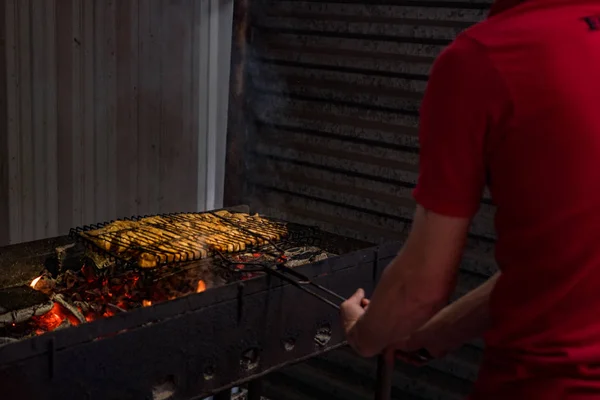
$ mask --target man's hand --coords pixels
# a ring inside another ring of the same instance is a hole
[[[340,308],[342,323],[346,336],[350,345],[356,350],[352,333],[355,326],[358,321],[364,314],[369,304],[369,300],[365,298],[365,293],[363,289],[358,289],[354,294],[343,303]]]

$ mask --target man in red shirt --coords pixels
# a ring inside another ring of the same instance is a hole
[[[368,357],[386,350],[410,351],[423,347],[436,357],[483,333],[486,343],[484,361],[471,399],[600,399],[600,0],[529,0],[496,2],[488,19],[463,32],[438,58],[433,66],[421,110],[420,137],[421,146],[420,175],[414,195],[418,205],[412,230],[401,252],[386,270],[367,307],[362,289],[342,306],[342,316],[349,343],[361,354]],[[488,185],[496,207],[496,257],[500,272],[476,290],[444,308],[455,284],[458,266],[471,218],[478,210],[482,189]]]

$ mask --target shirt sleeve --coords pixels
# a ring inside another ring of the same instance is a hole
[[[419,140],[420,144],[419,176],[416,188],[413,193],[415,200],[425,208],[439,214],[454,217],[470,218],[478,211],[483,189],[486,183],[486,138],[491,129],[499,124],[506,109],[508,93],[505,83],[489,59],[484,48],[473,40],[462,35],[439,55],[432,68],[420,112]]]

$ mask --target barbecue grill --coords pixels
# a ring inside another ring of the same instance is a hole
[[[188,259],[150,271],[130,263],[114,252],[103,252],[113,261],[112,268],[96,268],[100,280],[106,282],[116,275],[139,274],[141,280],[160,282],[182,273],[188,273],[194,264],[206,282],[205,292],[180,292],[181,297],[160,299],[144,306],[135,296],[109,312],[106,304],[86,323],[68,324],[60,329],[39,332],[16,329],[21,326],[34,326],[37,317],[4,325],[1,329],[6,344],[0,347],[0,378],[5,395],[21,398],[51,399],[56,398],[91,398],[112,399],[135,398],[198,398],[221,393],[229,394],[228,389],[252,381],[276,369],[317,355],[342,345],[344,340],[339,324],[337,305],[359,286],[371,291],[383,268],[396,254],[400,244],[392,243],[382,247],[321,231],[316,228],[272,220],[288,227],[290,234],[278,241],[264,240],[262,245],[246,249],[256,258],[251,262],[240,261],[240,252],[227,254],[216,252],[199,260]],[[78,276],[84,280],[92,244],[80,234],[107,226],[101,224],[72,230],[70,237],[8,247],[0,261],[1,282],[11,282],[13,287],[30,282],[45,266],[59,275],[73,275],[74,266],[79,266]],[[308,257],[305,264],[293,267],[286,266],[285,251],[302,255],[296,250],[309,247],[322,249],[328,255],[314,262]],[[73,296],[82,294],[72,287],[67,289],[56,286],[52,289],[63,297],[50,296],[65,312],[63,304],[73,306]],[[37,249],[35,258],[19,256],[19,246]],[[249,396],[259,396],[260,385],[255,383]],[[229,212],[249,212],[248,207],[234,207]],[[21,274],[26,268],[30,275],[23,279]],[[3,308],[18,307],[10,304],[0,304]],[[65,247],[73,254],[65,258]]]

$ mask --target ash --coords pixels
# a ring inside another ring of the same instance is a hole
[[[311,246],[305,247],[298,247],[289,249],[284,252],[285,256],[287,260],[284,265],[291,268],[320,261],[328,258],[333,255],[317,247]]]

